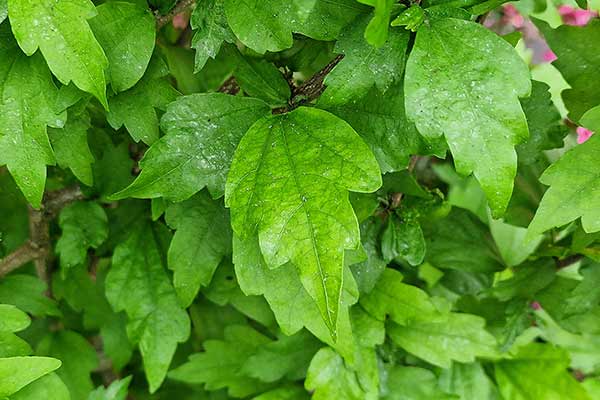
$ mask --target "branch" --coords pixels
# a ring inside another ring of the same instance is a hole
[[[78,186],[76,186],[54,191],[48,192],[45,197],[42,205],[38,211],[29,206],[29,227],[30,237],[25,243],[1,260],[0,261],[0,277],[3,277],[21,266],[29,262],[33,261],[35,265],[38,277],[48,283],[47,264],[47,259],[50,253],[49,223],[64,207],[73,202],[84,198],[83,194]]]
[[[0,277],[4,276],[23,265],[35,259],[39,256],[39,249],[35,246],[28,240],[22,245],[4,258],[5,259],[0,260]]]
[[[196,0],[181,0],[165,15],[160,15],[157,11],[155,15],[156,17],[156,21],[157,29],[160,29],[169,23],[176,15],[186,11],[194,6]]]

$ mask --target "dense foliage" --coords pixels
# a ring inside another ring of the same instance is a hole
[[[502,7],[504,0],[93,0],[0,0],[0,399],[21,400],[229,399],[314,400],[591,400],[600,398],[600,133],[600,35],[597,3],[563,4],[560,14],[552,2],[529,0]],[[547,49],[541,62],[535,46]]]

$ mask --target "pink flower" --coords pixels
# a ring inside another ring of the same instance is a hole
[[[530,305],[533,310],[538,311],[542,308],[540,303],[536,301],[533,301]]]
[[[564,23],[568,25],[579,26],[585,26],[593,18],[597,17],[598,13],[594,11],[588,10],[584,10],[576,8],[566,5],[562,5],[558,7],[558,11],[561,16]]]
[[[503,8],[504,15],[508,22],[514,26],[514,27],[519,28],[523,27],[524,23],[524,19],[515,6],[511,4],[506,4]]]
[[[189,22],[189,18],[187,14],[185,13],[179,13],[173,17],[172,23],[175,28],[182,30],[186,29],[187,26]]]
[[[576,132],[578,136],[577,139],[577,144],[581,144],[587,141],[587,140],[595,133],[583,127],[577,127]]]
[[[550,49],[548,49],[543,55],[543,60],[546,62],[550,62],[550,63],[556,60],[557,58],[557,57],[554,52]]]

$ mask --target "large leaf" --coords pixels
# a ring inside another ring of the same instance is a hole
[[[325,111],[301,107],[288,114],[265,117],[252,126],[241,141],[234,157],[226,188],[226,205],[231,208],[232,227],[243,238],[251,237],[257,229],[260,245],[268,266],[277,267],[290,261],[298,267],[304,287],[316,302],[328,327],[334,336],[342,288],[342,276],[345,249],[355,249],[359,244],[360,234],[357,220],[352,210],[346,191],[369,192],[376,190],[381,183],[378,165],[370,150],[349,125]]]
[[[17,184],[29,202],[35,207],[40,207],[46,179],[46,165],[54,165],[55,161],[46,130],[46,126],[60,127],[64,125],[66,114],[57,112],[57,102],[58,92],[47,66],[39,53],[28,58],[19,50],[7,30],[5,23],[0,30],[0,165],[6,164]]]
[[[431,21],[420,28],[406,67],[405,87],[407,116],[414,120],[420,133],[428,138],[444,135],[453,155],[457,171],[463,174],[473,173],[480,183],[487,197],[494,216],[501,216],[510,200],[517,164],[515,146],[528,138],[527,123],[518,99],[529,94],[531,87],[528,68],[509,43],[482,26],[473,22],[449,18]]]
[[[94,36],[87,20],[95,16],[96,12],[94,4],[89,0],[9,0],[9,16],[13,32],[20,46],[27,55],[32,55],[39,48],[55,76],[65,85],[72,81],[81,89],[92,94],[107,108],[106,87],[104,71],[108,66],[108,61],[102,48]]]
[[[292,32],[297,32],[319,40],[334,40],[345,25],[354,19],[363,9],[353,0],[274,0],[267,2],[259,0],[224,0],[227,19],[231,28],[240,41],[257,52],[278,51],[291,47],[293,43]],[[247,23],[250,19],[254,23]]]
[[[221,202],[213,201],[205,190],[186,201],[171,205],[167,208],[165,217],[167,222],[176,232],[171,242],[168,253],[168,264],[170,269],[174,271],[174,286],[179,298],[184,306],[189,306],[195,297],[201,285],[206,287],[210,282],[214,272],[224,256],[231,252],[231,232],[227,213]]]
[[[106,3],[97,7],[97,16],[90,20],[90,24],[95,36],[103,48],[109,61],[108,73],[113,91],[119,92],[129,89],[141,79],[147,67],[153,52],[155,41],[155,20],[153,15],[146,9],[138,5],[126,2],[115,1]]]
[[[236,147],[246,130],[259,118],[268,113],[269,107],[261,100],[237,97],[223,94],[196,94],[183,97],[170,104],[161,122],[166,135],[155,143],[146,153],[140,164],[142,171],[138,178],[128,187],[112,196],[117,199],[128,197],[148,198],[163,197],[176,201],[185,200],[206,186],[214,197],[220,197],[224,192],[226,176]]]
[[[106,279],[106,293],[109,301],[116,311],[124,310],[129,317],[128,334],[133,343],[138,343],[144,363],[144,370],[152,392],[157,390],[165,376],[178,343],[186,341],[190,333],[190,326],[188,314],[179,306],[178,299],[163,265],[163,258],[161,254],[161,245],[166,240],[164,231],[159,230],[160,226],[153,226],[148,222],[141,220],[128,228],[126,239],[115,248],[112,260],[113,265]]]

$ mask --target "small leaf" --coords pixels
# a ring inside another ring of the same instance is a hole
[[[108,222],[106,214],[104,210],[97,202],[77,202],[70,205],[62,210],[59,217],[59,224],[62,230],[62,235],[55,246],[56,252],[60,254],[61,265],[64,273],[70,268],[84,263],[87,258],[87,252],[90,247],[96,249],[108,238]]]
[[[23,51],[30,56],[39,48],[53,74],[66,86],[72,80],[78,88],[94,95],[107,109],[106,86],[104,71],[108,66],[108,61],[101,47],[94,36],[87,20],[95,16],[96,12],[94,4],[88,0],[8,0],[9,16],[13,33]]]
[[[343,359],[332,349],[327,347],[320,350],[315,356],[311,362],[305,382],[305,388],[313,393],[312,400],[326,400],[336,398],[347,400],[365,400],[365,394],[355,372],[348,368],[344,363]]]
[[[12,305],[0,304],[0,332],[18,332],[23,330],[29,326],[31,321],[27,314],[20,310],[16,307]]]
[[[87,400],[125,400],[127,396],[128,392],[128,387],[133,377],[129,376],[123,379],[113,381],[106,389],[104,386],[100,386],[95,390],[88,396]]]
[[[108,122],[115,130],[125,125],[131,136],[137,142],[141,140],[149,146],[159,138],[158,116],[155,109],[164,110],[168,104],[176,99],[179,94],[171,85],[166,77],[169,72],[165,62],[155,54],[141,80],[129,90],[120,93],[109,99],[110,111],[107,115]]]
[[[374,85],[383,93],[395,82],[401,79],[405,61],[405,56],[409,38],[408,32],[399,30],[392,31],[391,36],[382,48],[374,48],[364,40],[363,33],[366,25],[367,17],[361,17],[351,25],[350,29],[343,32],[336,43],[335,52],[346,55],[343,59],[326,77],[324,82],[327,87],[319,99],[319,106],[327,109],[348,103],[367,94]]]
[[[570,374],[567,370],[569,359],[566,352],[549,344],[532,343],[524,347],[512,358],[495,363],[495,375],[502,398],[509,400],[551,399],[591,400],[583,388]]]
[[[430,363],[443,368],[449,368],[453,360],[464,363],[473,362],[477,356],[494,356],[496,352],[496,339],[484,329],[485,322],[483,318],[471,314],[449,313],[446,320],[434,321],[414,321],[405,326],[392,323],[388,326],[387,333],[392,341],[410,353]]]
[[[369,44],[376,47],[380,47],[384,44],[388,37],[388,33],[390,22],[391,13],[395,2],[394,0],[357,0],[361,3],[369,5],[375,8],[374,14],[365,31],[364,36]]]
[[[342,287],[342,274],[344,263],[344,250],[358,247],[360,235],[358,224],[347,196],[346,189],[359,192],[372,192],[382,184],[376,160],[356,133],[343,121],[324,111],[301,107],[290,113],[262,118],[250,128],[240,143],[234,157],[226,188],[226,205],[231,208],[232,227],[243,239],[251,236],[257,227],[261,249],[269,266],[278,267],[290,261],[298,267],[304,287],[317,304],[326,323],[334,337]]]
[[[203,191],[184,202],[172,204],[167,208],[165,217],[167,222],[176,232],[171,242],[168,253],[168,264],[170,269],[174,271],[174,286],[183,306],[187,307],[191,304],[201,286],[208,286],[215,270],[225,255],[231,253],[231,232],[227,213],[222,204],[211,199],[207,192]]]
[[[62,361],[62,365],[57,374],[67,386],[73,399],[85,399],[93,388],[93,384],[90,374],[98,365],[98,358],[95,350],[85,338],[77,333],[72,331],[65,330],[49,334],[42,339],[38,345],[36,353],[42,355],[52,356]]]
[[[13,357],[9,358],[0,358],[0,399],[14,394],[30,383],[55,370],[61,366],[60,360],[47,357]]]
[[[459,397],[446,392],[441,389],[433,372],[423,368],[407,366],[396,366],[389,371],[388,383],[389,381],[388,395],[381,397],[385,400],[427,400],[431,399],[442,400],[458,400]],[[470,398],[465,396],[465,400]],[[480,400],[486,400],[481,397]]]
[[[192,46],[195,50],[195,62],[194,71],[199,72],[205,65],[209,57],[215,59],[223,43],[234,43],[236,39],[227,22],[225,15],[223,0],[201,0],[197,5],[191,16],[191,26],[194,31],[194,35],[192,39]]]

